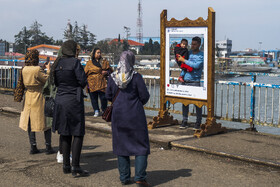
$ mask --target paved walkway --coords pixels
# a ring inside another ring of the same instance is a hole
[[[169,126],[150,130],[149,131],[150,141],[158,144],[165,149],[170,148],[188,149],[189,150],[203,152],[216,155],[245,161],[270,166],[280,168],[280,155],[278,154],[280,151],[280,136],[251,132],[240,130],[229,129],[228,133],[211,136],[198,139],[193,137],[194,129],[190,128],[186,129],[179,129],[178,126]],[[111,128],[110,124],[103,121],[101,117],[95,118],[93,116],[92,108],[86,108],[86,128],[101,132],[111,134]],[[0,94],[0,111],[18,113],[20,113],[22,103],[17,103],[13,101],[13,95]],[[148,117],[146,121],[151,121],[152,118]],[[232,122],[225,121],[223,123],[230,123]]]

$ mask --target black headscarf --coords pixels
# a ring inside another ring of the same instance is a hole
[[[51,67],[50,76],[50,83],[53,84],[54,84],[55,70],[61,58],[64,58],[75,57],[77,52],[77,48],[78,44],[74,41],[72,40],[68,40],[63,43],[60,50],[61,50],[61,55],[59,50],[58,56]]]
[[[96,67],[102,68],[100,62],[100,61],[102,58],[101,56],[100,59],[96,59],[95,56],[96,51],[99,50],[101,51],[100,48],[94,48],[91,54],[92,56],[92,61],[93,65],[98,66]]]
[[[72,40],[67,40],[69,41],[65,41],[62,45],[62,57],[74,57],[76,56],[77,48],[77,44],[76,42]]]

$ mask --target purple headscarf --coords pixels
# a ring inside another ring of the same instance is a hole
[[[135,57],[132,51],[125,51],[121,53],[120,59],[116,71],[114,71],[111,75],[111,76],[116,84],[120,89],[125,89],[132,79],[133,78],[133,74],[138,73],[134,71]]]

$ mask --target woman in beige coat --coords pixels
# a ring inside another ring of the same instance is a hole
[[[29,139],[31,146],[30,154],[35,154],[41,152],[37,148],[36,144],[36,140],[35,133],[36,132],[44,131],[46,148],[46,154],[50,154],[54,153],[54,152],[51,146],[51,127],[47,127],[45,123],[45,119],[44,110],[45,101],[44,97],[42,93],[42,89],[44,85],[48,78],[50,66],[49,64],[46,65],[47,71],[47,75],[44,71],[39,65],[38,67],[39,59],[39,52],[36,50],[31,50],[26,53],[25,58],[25,66],[22,70],[22,78],[23,84],[26,90],[24,102],[23,107],[20,118],[19,127],[24,130],[28,131]]]

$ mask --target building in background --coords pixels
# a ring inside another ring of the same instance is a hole
[[[36,49],[38,50],[40,55],[51,56],[56,57],[60,48],[60,46],[51,45],[41,44],[42,45],[38,45],[33,47],[31,47],[26,50],[31,50]]]
[[[5,42],[0,42],[0,56],[4,56],[5,54]]]
[[[39,55],[40,61],[44,61],[47,60],[48,57],[51,62],[52,62],[56,59],[58,52],[60,48],[60,46],[52,45],[40,44],[42,45],[38,45],[33,47],[27,48],[28,51],[31,50],[35,49],[39,51]],[[24,60],[24,56],[18,59],[19,60]]]
[[[149,40],[152,39],[154,43],[156,40],[159,44],[160,42],[160,37],[142,37],[142,42],[143,44],[147,42],[148,44],[149,42]],[[137,37],[131,36],[133,37],[128,37],[128,41],[129,40],[137,41]]]
[[[138,55],[141,49],[144,45],[144,44],[128,39],[127,41],[129,46],[130,51],[131,50],[135,50]],[[110,41],[109,44],[109,45],[113,45],[111,44],[116,43],[120,40],[116,39],[114,39]],[[120,42],[121,43],[122,43],[125,41],[121,39]]]
[[[7,52],[12,53],[16,52],[15,51],[15,44],[13,43],[9,43],[9,51]]]
[[[231,55],[232,47],[232,40],[226,39],[227,40],[222,40],[216,41],[215,45],[216,49],[216,57],[219,58],[224,58],[229,57],[230,53]]]

